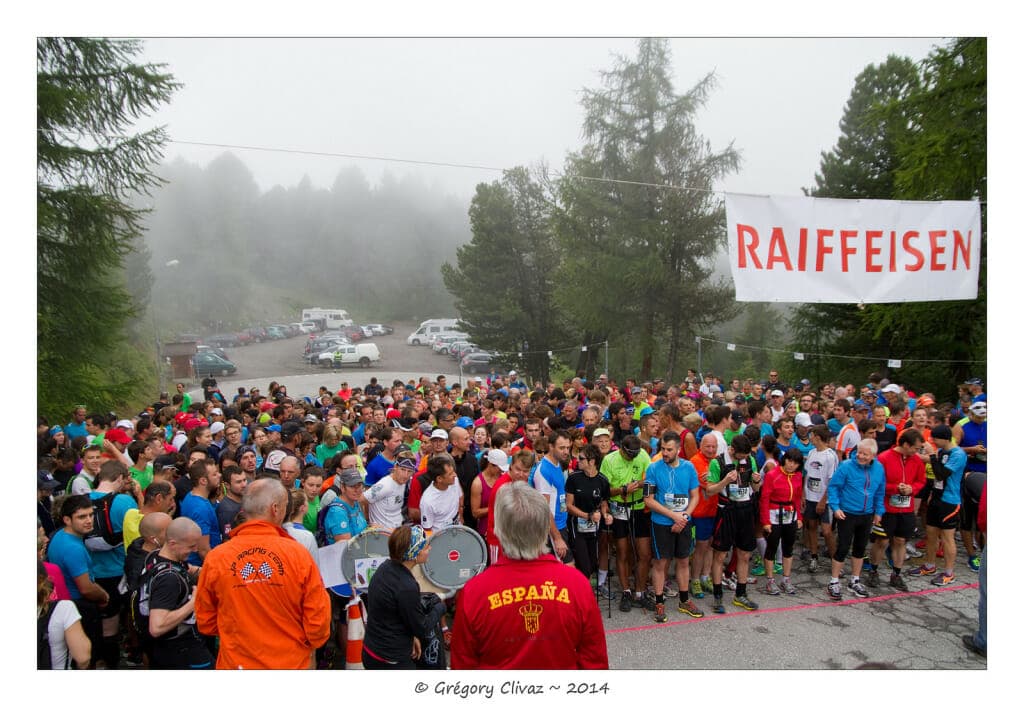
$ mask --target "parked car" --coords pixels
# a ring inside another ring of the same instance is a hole
[[[203,338],[203,344],[213,347],[231,348],[243,345],[242,341],[237,333],[225,333],[208,336]]]
[[[361,327],[354,325],[342,327],[338,330],[355,343],[365,337]]]
[[[304,321],[299,325],[302,332],[306,334],[314,334],[317,330],[316,325],[311,321]]]
[[[467,341],[466,334],[444,334],[436,337],[432,345],[432,349],[435,353],[445,355],[449,353],[450,346],[457,341]]]
[[[226,360],[230,361],[230,358],[226,352],[222,348],[205,345],[197,345],[196,349],[197,353],[206,352],[212,353]]]
[[[303,355],[309,363],[317,363],[317,357],[323,352],[343,344],[351,344],[352,342],[345,337],[337,336],[329,336],[307,340],[303,351]]]
[[[393,327],[377,323],[369,323],[362,326],[371,330],[375,336],[392,334],[394,331]]]
[[[480,347],[473,343],[467,340],[453,342],[449,348],[449,356],[459,361],[465,354],[480,350]]]
[[[333,349],[329,349],[319,355],[319,365],[330,367],[339,367],[346,364],[356,364],[367,369],[372,363],[382,361],[382,356],[375,343],[358,343],[356,344],[343,344]]]
[[[241,344],[246,346],[254,342],[255,340],[253,336],[245,330],[243,330],[235,333]]]
[[[477,351],[465,355],[462,360],[461,365],[464,371],[471,373],[488,373],[493,369],[498,373],[504,373],[504,368],[501,364],[497,363],[497,356],[489,352],[483,351]]]
[[[290,337],[298,336],[299,334],[303,333],[302,326],[302,322],[293,322],[286,325],[287,335]]]
[[[275,340],[287,338],[287,331],[285,326],[281,325],[269,325],[267,328],[268,339]]]
[[[252,338],[255,342],[264,342],[267,338],[267,332],[264,326],[255,326],[244,329]]]
[[[228,360],[209,351],[196,352],[193,358],[193,371],[196,376],[216,375],[223,376],[233,375],[237,372],[237,368],[235,364]]]

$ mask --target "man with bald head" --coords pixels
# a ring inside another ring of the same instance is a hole
[[[220,669],[304,669],[314,667],[314,650],[326,642],[330,632],[331,607],[329,598],[313,559],[305,548],[294,540],[282,527],[288,509],[288,492],[276,478],[254,480],[243,493],[242,508],[248,520],[230,531],[230,541],[216,547],[207,555],[197,588],[195,608],[198,630],[204,634],[220,636],[220,646],[216,667]]]
[[[213,658],[204,639],[197,631],[194,611],[195,603],[195,589],[188,570],[187,558],[197,547],[203,534],[199,526],[191,518],[179,517],[166,525],[166,540],[158,552],[156,564],[146,570],[148,581],[149,620],[147,624],[152,641],[150,649],[151,667],[169,669],[213,669]],[[143,585],[147,584],[144,576]]]
[[[463,492],[463,523],[475,530],[477,526],[477,519],[473,516],[470,503],[472,486],[473,482],[480,472],[479,463],[475,455],[470,452],[470,434],[466,429],[459,427],[453,427],[449,432],[449,439],[451,446],[451,456],[455,462],[456,475]]]

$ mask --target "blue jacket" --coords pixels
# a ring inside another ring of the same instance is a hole
[[[867,468],[859,464],[854,457],[840,463],[828,486],[828,505],[831,511],[841,510],[849,514],[872,514],[880,516],[885,513],[884,499],[885,495],[885,472],[881,464],[875,459]]]

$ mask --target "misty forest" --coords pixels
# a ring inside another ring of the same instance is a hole
[[[735,302],[728,270],[722,266],[726,222],[721,193],[714,191],[723,176],[742,169],[742,144],[714,150],[695,125],[696,110],[715,98],[715,76],[710,73],[694,86],[674,86],[667,40],[638,40],[635,54],[602,67],[600,85],[582,88],[581,143],[553,170],[526,163],[478,185],[470,204],[398,173],[372,185],[357,166],[342,165],[330,189],[314,188],[308,180],[262,191],[240,155],[226,152],[204,165],[162,161],[163,129],[132,134],[132,120],[175,98],[173,66],[136,65],[138,41],[42,39],[38,40],[38,372],[40,413],[63,411],[76,402],[111,410],[138,403],[152,396],[154,328],[164,339],[295,319],[303,306],[341,306],[358,321],[415,322],[428,317],[458,316],[476,343],[493,350],[523,354],[520,367],[531,377],[546,379],[565,372],[603,370],[606,343],[612,377],[681,379],[697,360],[696,336],[704,337],[702,368],[726,375],[763,377],[773,365],[787,378],[865,377],[864,364],[828,353],[911,359],[985,359],[986,325],[985,263],[977,301],[883,305],[777,305]],[[923,63],[892,56],[883,64],[865,67],[852,88],[835,146],[822,154],[810,195],[853,198],[972,199],[986,200],[986,48],[984,39],[956,39],[937,46]],[[947,395],[968,372],[956,362],[907,364],[899,378]],[[939,333],[934,324],[953,320],[974,323]],[[806,363],[784,351],[807,352]],[[77,287],[83,276],[91,282],[86,293]],[[728,352],[725,340],[742,346]]]

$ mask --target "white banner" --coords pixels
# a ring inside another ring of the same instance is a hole
[[[913,202],[725,194],[729,255],[737,301],[868,303],[976,299],[980,267],[981,226],[979,201]]]

